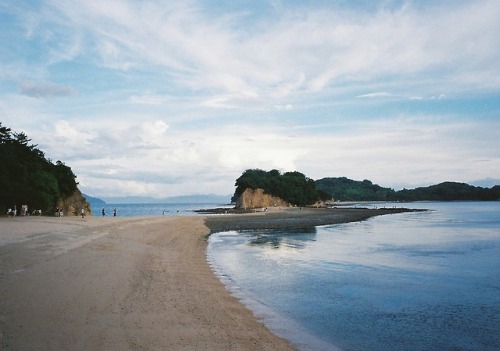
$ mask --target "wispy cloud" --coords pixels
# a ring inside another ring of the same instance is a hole
[[[154,94],[147,94],[143,95],[134,95],[130,97],[130,102],[135,103],[133,104],[152,105],[161,105],[165,103],[168,100],[167,97]]]
[[[19,86],[22,94],[30,97],[41,98],[45,98],[62,97],[74,95],[75,93],[74,89],[71,87],[53,83],[24,82],[20,82]]]
[[[280,97],[303,91],[318,91],[333,86],[376,79],[394,82],[404,86],[408,80],[414,86],[416,74],[432,75],[442,81],[449,90],[470,88],[470,81],[457,82],[457,74],[464,76],[466,72],[489,73],[491,78],[476,81],[475,89],[487,86],[500,73],[495,60],[499,55],[496,35],[500,30],[497,19],[500,14],[500,6],[494,1],[459,3],[451,8],[437,5],[417,8],[408,5],[388,10],[384,8],[369,14],[329,8],[323,9],[301,7],[300,12],[286,11],[273,21],[266,23],[265,31],[246,22],[245,13],[224,14],[215,18],[194,1],[175,4],[152,2],[148,4],[117,0],[110,2],[87,1],[76,7],[68,1],[51,2],[43,14],[51,13],[49,24],[56,23],[58,28],[72,28],[72,33],[85,33],[88,37],[83,45],[79,35],[68,36],[74,40],[65,44],[65,52],[87,55],[97,52],[103,65],[114,68],[147,70],[159,68],[177,84],[199,91],[216,89],[224,94],[233,94],[245,91],[265,92]],[[66,55],[62,55],[60,60],[67,60]]]
[[[372,93],[364,94],[356,96],[358,98],[383,98],[394,97],[398,96],[387,92],[376,92]]]

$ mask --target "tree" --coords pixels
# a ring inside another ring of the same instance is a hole
[[[265,171],[258,169],[249,169],[244,171],[242,175],[236,180],[235,186],[237,187],[235,192],[235,196],[240,196],[247,188],[254,190],[258,188],[263,188],[263,189],[267,188],[266,180],[267,176]]]
[[[315,182],[299,172],[287,172],[282,174],[277,170],[266,171],[258,169],[248,169],[237,179],[235,184],[236,188],[233,199],[237,198],[247,189],[255,190],[259,188],[263,189],[265,193],[278,197],[293,205],[302,206],[312,204],[318,200],[319,196],[316,190]]]
[[[76,175],[72,172],[71,168],[67,166],[62,162],[58,160],[55,165],[52,165],[52,172],[56,178],[59,189],[60,194],[63,196],[69,196],[74,193],[77,189]]]
[[[29,203],[31,208],[48,210],[53,208],[60,195],[57,179],[53,174],[42,170],[37,170],[30,173],[29,180],[30,190],[23,202]]]
[[[52,209],[59,198],[71,195],[77,188],[76,176],[69,167],[60,161],[54,165],[50,160],[46,159],[44,152],[34,145],[24,132],[17,133],[4,126],[0,123],[0,210],[4,212],[8,208],[25,204],[30,208],[41,209],[45,211]]]

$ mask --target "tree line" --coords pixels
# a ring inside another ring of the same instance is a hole
[[[17,208],[18,214],[22,205],[28,205],[28,209],[47,211],[52,211],[59,199],[72,195],[77,189],[76,177],[69,166],[60,161],[54,163],[45,157],[45,153],[32,143],[25,133],[12,131],[11,128],[6,127],[0,123],[0,210],[4,213],[9,209]]]
[[[462,200],[489,201],[500,200],[500,185],[489,188],[478,187],[463,183],[453,182],[445,182],[427,187],[420,187],[413,189],[405,189],[397,191],[390,188],[385,188],[373,183],[369,180],[357,181],[342,177],[337,178],[324,178],[316,181],[317,189],[327,194],[333,199],[341,201],[458,201]]]

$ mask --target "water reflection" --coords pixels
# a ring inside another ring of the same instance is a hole
[[[290,231],[262,231],[222,233],[210,237],[209,256],[224,275],[232,288],[239,292],[238,297],[247,299],[251,308],[276,332],[295,342],[310,345],[304,349],[320,350],[314,337],[346,350],[396,351],[447,350],[500,351],[500,331],[498,321],[500,313],[500,283],[498,271],[500,264],[500,202],[492,203],[428,203],[433,211],[409,213],[377,217],[366,221]],[[305,342],[304,330],[313,338]]]
[[[267,248],[278,249],[283,247],[301,249],[305,247],[307,242],[311,242],[316,240],[317,231],[316,227],[304,227],[306,228],[288,229],[286,232],[282,230],[267,230],[252,232],[252,236],[248,243],[249,246],[257,247],[262,246]]]

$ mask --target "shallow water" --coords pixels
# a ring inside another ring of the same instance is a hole
[[[102,208],[105,208],[105,216],[113,216],[113,211],[115,208],[117,212],[117,216],[125,217],[146,216],[187,216],[200,215],[194,210],[216,208],[232,208],[231,205],[208,203],[156,203],[152,204],[106,204],[102,206],[95,206],[92,211],[94,216],[102,216]]]
[[[208,257],[214,269],[233,293],[241,298],[276,333],[285,337],[302,350],[330,350],[336,348],[344,350],[500,350],[500,202],[456,202],[452,203],[423,203],[404,205],[409,207],[428,208],[433,211],[398,214],[376,217],[363,222],[308,228],[292,232],[269,231],[227,232],[214,235],[209,240]]]

